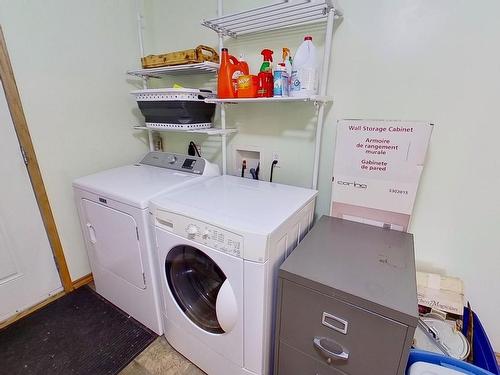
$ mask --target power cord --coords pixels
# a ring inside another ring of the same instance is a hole
[[[243,160],[242,162],[241,175],[242,179],[244,176],[244,172],[247,167],[247,165],[246,160]]]
[[[196,156],[201,157],[201,156],[196,145],[193,141],[190,141],[188,147],[188,155],[192,156]]]
[[[259,179],[260,163],[258,163],[257,168],[251,168],[249,171],[252,176],[254,180],[258,180]]]
[[[273,180],[273,172],[275,165],[276,165],[278,164],[278,160],[273,160],[271,165],[270,176],[270,182],[274,181]]]

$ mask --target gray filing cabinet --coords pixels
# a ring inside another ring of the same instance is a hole
[[[409,352],[418,318],[413,235],[330,217],[324,215],[280,268],[279,280],[275,352],[275,375],[389,375],[404,374]]]

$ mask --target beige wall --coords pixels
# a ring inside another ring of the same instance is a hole
[[[464,0],[404,0],[339,0],[345,12],[345,18],[335,36],[329,93],[334,96],[335,102],[328,114],[324,131],[317,212],[323,214],[328,213],[336,120],[344,118],[364,118],[428,120],[436,124],[416,206],[411,230],[415,235],[417,256],[420,268],[441,271],[461,277],[465,282],[467,296],[485,324],[496,350],[500,352],[500,326],[497,322],[500,315],[500,239],[496,232],[500,223],[499,174],[496,147],[500,132],[498,124],[498,89],[500,85],[500,51],[495,47],[500,39],[500,25],[496,18],[500,10],[500,3],[493,0],[484,0],[479,8]],[[281,168],[275,173],[276,181],[305,186],[310,183],[313,155],[313,109],[306,104],[232,106],[228,111],[228,120],[240,128],[240,133],[233,138],[228,149],[228,155],[235,144],[259,146],[265,155],[265,176],[272,152],[279,152]],[[201,19],[216,16],[216,1],[166,1],[148,1],[146,8],[146,53],[154,53],[192,47],[202,42],[216,46],[216,35],[200,26]],[[231,53],[245,52],[252,70],[259,68],[260,50],[266,47],[279,51],[283,45],[296,49],[304,33],[311,33],[317,46],[322,48],[321,29],[314,28],[289,31],[285,34],[273,33],[227,42]],[[218,138],[194,137],[200,142],[205,156],[219,160]],[[185,152],[189,138],[181,135],[169,136],[164,139],[169,149]],[[251,0],[226,0],[226,11],[244,10],[257,4]],[[187,85],[211,86],[215,83],[201,79],[187,80],[174,80]]]
[[[36,1],[0,0],[0,20],[6,39],[29,127],[72,277],[76,279],[89,273],[90,269],[79,226],[72,192],[71,183],[74,178],[114,166],[135,161],[147,150],[144,139],[131,131],[131,126],[136,122],[134,101],[128,93],[133,87],[127,81],[126,70],[137,64],[138,50],[135,5],[134,0],[91,0],[87,1],[61,0]]]

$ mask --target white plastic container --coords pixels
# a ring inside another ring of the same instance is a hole
[[[421,362],[416,362],[411,365],[407,372],[408,375],[462,375],[465,373],[454,369],[444,367],[429,363]]]
[[[290,92],[290,96],[297,97],[306,97],[314,95],[317,93],[318,72],[316,54],[316,49],[312,41],[312,36],[305,36],[304,40],[297,50],[293,59]]]

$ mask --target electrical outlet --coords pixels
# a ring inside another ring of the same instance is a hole
[[[277,164],[274,165],[274,168],[279,168],[281,167],[280,163],[281,164],[280,160],[279,155],[277,152],[273,152],[272,155],[272,161],[277,161]]]

